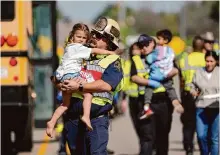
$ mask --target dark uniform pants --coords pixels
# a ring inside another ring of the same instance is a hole
[[[107,147],[108,139],[109,133],[108,135],[109,120],[108,116],[104,116],[100,117],[91,119],[91,123],[93,128],[93,131],[88,131],[85,125],[85,124],[80,121],[74,120],[70,120],[66,123],[67,137],[68,144],[70,149],[71,155],[107,155]]]
[[[153,144],[156,150],[157,154],[158,155],[167,155],[168,153],[169,133],[171,128],[172,116],[173,108],[169,99],[166,95],[166,93],[156,93],[158,94],[154,94],[152,99],[151,108],[156,113],[149,118],[144,120],[139,120],[138,115],[141,109],[142,111],[141,105],[143,105],[144,101],[142,97],[137,101],[136,99],[130,99],[129,103],[130,107],[130,115],[131,115],[134,126],[139,138],[140,142],[140,155],[152,155],[153,146]]]
[[[171,129],[172,119],[173,108],[171,102],[171,101],[166,94],[167,93],[157,93],[153,95],[152,101],[151,108],[154,112],[154,114],[151,119],[152,119],[152,127],[154,134],[154,146],[157,155],[168,155],[169,147],[169,133]]]
[[[184,112],[181,116],[181,121],[183,125],[183,130],[182,128],[183,136],[183,146],[186,151],[192,151],[194,146],[193,145],[193,141],[195,130],[196,121],[195,120],[196,116],[195,115],[195,100],[189,92],[184,91],[181,96],[182,100],[182,104],[184,108]]]
[[[130,117],[131,117],[134,128],[137,135],[139,138],[139,131],[138,133],[139,128],[138,121],[139,123],[138,113],[140,112],[141,108],[138,103],[139,99],[138,101],[138,97],[129,97],[129,107]]]

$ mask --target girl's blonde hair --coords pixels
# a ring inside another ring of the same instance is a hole
[[[72,43],[74,35],[77,30],[80,30],[85,32],[87,36],[87,42],[90,38],[90,33],[89,29],[87,25],[82,23],[78,23],[76,24],[75,24],[70,32],[68,37],[65,42],[65,46],[71,43]]]

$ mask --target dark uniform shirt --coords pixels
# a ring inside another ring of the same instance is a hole
[[[121,67],[120,60],[116,60],[116,61],[112,63],[107,67],[102,75],[101,79],[112,87],[112,91],[114,91],[118,84],[119,84],[123,77],[122,69]],[[68,116],[72,118],[70,119],[75,119],[79,118],[80,114],[81,116],[83,112],[82,104],[83,100],[81,99],[72,97],[70,106],[68,109]],[[106,114],[112,109],[112,105],[110,104],[106,104],[105,106],[101,106],[96,104],[92,104],[91,107],[91,116],[89,117],[93,118],[96,117],[100,115]]]

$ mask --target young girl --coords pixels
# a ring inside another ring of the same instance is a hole
[[[89,59],[91,54],[101,54],[105,55],[112,54],[116,54],[113,52],[101,49],[93,48],[89,48],[83,45],[89,40],[89,29],[86,24],[79,23],[75,24],[72,30],[69,35],[67,44],[65,48],[64,54],[62,58],[61,62],[55,73],[55,78],[51,80],[55,80],[59,82],[63,82],[66,80],[75,78],[80,76],[79,73],[82,67],[83,61]],[[47,124],[47,127],[46,132],[48,136],[52,137],[52,133],[56,122],[61,115],[67,110],[70,103],[70,100],[72,93],[62,92],[63,98],[63,104],[57,108],[53,115],[51,119]],[[84,93],[83,96],[84,96],[83,105],[83,115],[80,119],[85,123],[89,130],[92,130],[92,128],[90,120],[90,111],[91,107],[92,95],[89,93]]]

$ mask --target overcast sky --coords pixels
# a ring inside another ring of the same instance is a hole
[[[58,1],[57,4],[58,8],[63,12],[63,14],[69,17],[74,21],[89,22],[91,22],[99,13],[103,11],[108,4],[118,3],[117,2],[117,1]],[[128,6],[136,10],[137,10],[142,7],[147,7],[152,9],[153,11],[158,12],[164,11],[167,12],[178,12],[184,4],[184,2],[180,1],[123,1],[122,5]]]

